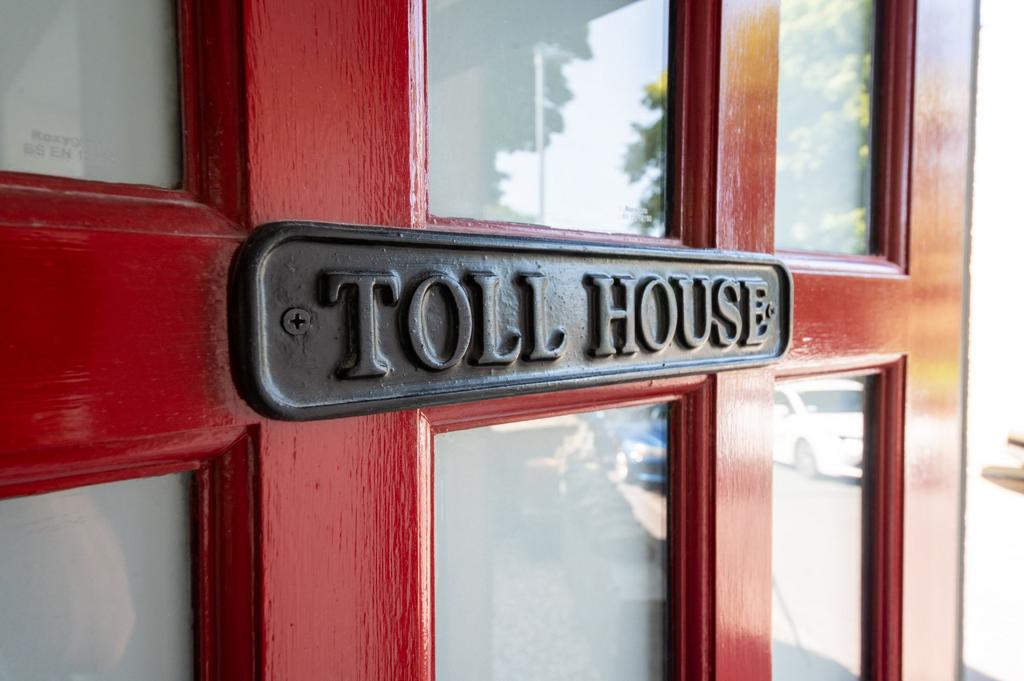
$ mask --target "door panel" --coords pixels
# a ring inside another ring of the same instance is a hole
[[[162,31],[178,26],[166,39],[178,55],[154,81],[166,102],[150,97],[133,111],[140,129],[180,117],[171,138],[155,140],[167,154],[154,160],[173,168],[174,181],[165,182],[136,165],[118,165],[120,175],[86,173],[87,179],[0,172],[0,265],[9,294],[0,303],[0,313],[13,322],[0,355],[0,496],[6,504],[44,500],[68,490],[108,484],[131,486],[176,473],[192,479],[187,506],[160,513],[162,522],[184,521],[189,535],[169,552],[188,569],[183,580],[184,612],[160,608],[153,626],[143,600],[133,598],[134,618],[121,620],[128,642],[105,660],[65,657],[65,673],[96,671],[97,663],[135,665],[151,670],[164,658],[166,671],[181,679],[253,678],[258,662],[256,644],[255,529],[255,421],[234,390],[227,347],[227,279],[231,260],[245,233],[239,223],[242,179],[237,131],[244,129],[240,106],[237,6],[181,3]],[[67,573],[54,573],[52,593],[70,593],[63,605],[73,606],[75,579],[91,580],[90,593],[118,592],[115,567],[96,577],[88,562],[104,555],[103,529],[84,542],[86,559],[74,561],[74,535],[60,535],[58,544],[71,551]],[[133,60],[119,57],[106,67],[102,60],[81,59],[84,81],[111,79],[110,86],[142,95],[129,72]],[[140,651],[155,626],[194,652],[172,659]],[[86,630],[99,627],[102,608],[85,614]],[[139,522],[145,516],[119,504],[131,517],[116,522]],[[51,639],[51,663],[60,658],[61,643]],[[157,580],[161,571],[147,565],[139,574]],[[200,44],[216,46],[203,51],[201,74],[196,60]],[[114,17],[141,31],[135,18]],[[160,542],[160,531],[146,532],[147,540]],[[131,142],[132,153],[142,153],[148,146]],[[50,629],[53,637],[64,639],[67,630]],[[176,185],[167,190],[144,182]],[[103,647],[84,643],[94,653]]]
[[[249,224],[256,225],[277,220],[298,219],[401,227],[412,226],[419,212],[424,210],[422,148],[425,132],[418,109],[423,77],[422,8],[418,2],[355,0],[343,3],[319,2],[292,3],[275,1],[245,3],[244,15],[247,137]]]
[[[964,2],[918,1],[913,131],[913,162],[911,171],[909,266],[912,286],[909,298],[916,307],[927,305],[930,314],[907,314],[908,343],[905,446],[906,456],[905,518],[904,661],[904,678],[909,681],[951,677],[958,657],[959,577],[961,509],[959,499],[961,472],[959,415],[961,307],[964,249],[964,227],[968,201],[968,165],[973,83],[972,59],[976,8]]]
[[[913,156],[903,172],[893,159],[883,159],[877,182],[886,195],[876,199],[876,226],[882,257],[897,266],[889,275],[887,265],[849,259],[790,257],[796,279],[795,343],[782,374],[839,371],[862,366],[892,367],[882,373],[883,425],[878,426],[883,456],[902,463],[885,467],[888,483],[880,483],[883,497],[873,527],[876,577],[886,577],[873,593],[876,622],[873,626],[875,678],[950,679],[956,675],[959,495],[959,368],[960,310],[970,108],[973,9],[956,3],[922,2],[892,4],[884,30],[913,26],[883,64],[893,88],[913,93],[913,100],[893,97],[879,114],[888,127],[881,154]]]
[[[959,314],[973,16],[970,7],[948,0],[897,3],[906,40],[889,61],[914,99],[881,112],[892,121],[883,149],[904,158],[887,164],[875,183],[891,190],[878,208],[885,225],[878,254],[861,258],[785,254],[795,273],[794,345],[779,370],[757,369],[305,424],[267,421],[248,409],[236,392],[228,346],[229,277],[233,255],[249,231],[270,220],[301,219],[425,229],[441,221],[427,213],[425,10],[422,3],[325,0],[205,3],[183,0],[179,13],[185,186],[177,190],[11,173],[0,173],[0,265],[9,287],[0,304],[7,352],[0,353],[0,493],[3,497],[175,470],[194,470],[209,483],[195,506],[200,539],[195,547],[199,678],[431,680],[435,645],[431,463],[435,433],[534,418],[662,401],[678,403],[669,426],[678,465],[668,481],[678,502],[670,511],[670,679],[771,679],[772,396],[776,377],[879,370],[879,437],[894,464],[875,513],[872,571],[883,576],[868,623],[874,679],[953,679],[957,608]],[[670,13],[667,240],[684,246],[773,251],[778,1],[675,2]],[[549,227],[448,221],[445,229],[550,236]],[[643,244],[665,240],[563,230],[561,236]]]

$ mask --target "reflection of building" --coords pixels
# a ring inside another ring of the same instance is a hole
[[[660,168],[649,177],[630,178],[624,167],[627,148],[638,139],[633,125],[649,124],[664,114],[646,109],[642,102],[646,88],[665,71],[664,0],[600,0],[596,2],[453,2],[429,3],[428,32],[433,37],[428,74],[430,81],[430,201],[434,214],[457,218],[478,218],[581,227],[614,231],[662,229],[664,215],[647,216],[637,200],[647,181],[655,182],[662,193],[664,132],[650,160]],[[589,63],[593,74],[584,78],[578,68]],[[560,188],[555,194],[545,190],[547,186]]]

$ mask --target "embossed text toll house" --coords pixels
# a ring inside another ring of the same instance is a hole
[[[788,344],[792,302],[790,276],[779,261],[765,256],[658,248],[628,248],[535,239],[505,239],[432,232],[406,233],[386,230],[294,223],[265,227],[246,245],[235,277],[243,312],[235,323],[236,361],[249,401],[266,414],[293,419],[316,418],[633,379],[637,377],[699,372],[766,362],[782,356]],[[288,326],[301,319],[302,333]]]
[[[412,288],[412,294],[404,301],[406,345],[424,368],[442,372],[464,361],[479,365],[507,365],[517,361],[558,361],[570,343],[586,339],[589,353],[595,357],[660,352],[675,341],[685,348],[697,349],[709,343],[725,349],[737,343],[754,347],[766,342],[776,303],[768,300],[769,288],[764,279],[676,275],[667,280],[661,276],[589,274],[583,280],[595,290],[589,297],[590,322],[585,329],[567,329],[564,325],[552,326],[548,312],[548,275],[542,272],[516,272],[510,283],[519,282],[525,293],[525,324],[520,327],[514,314],[503,320],[498,297],[503,280],[493,272],[438,273],[426,270]],[[381,350],[378,307],[399,307],[402,302],[400,277],[394,273],[328,271],[321,275],[321,304],[340,306],[342,322],[354,339],[342,339],[338,377],[357,378],[389,375],[392,366]],[[428,309],[428,295],[439,295],[441,309],[433,316]],[[469,350],[475,336],[474,319],[479,320],[479,349],[472,355]],[[431,340],[431,325],[440,341]],[[438,347],[446,345],[452,349],[442,352]],[[530,338],[524,348],[524,334]]]

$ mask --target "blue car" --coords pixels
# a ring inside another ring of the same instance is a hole
[[[658,405],[653,409],[660,410],[653,419],[636,422],[616,424],[617,447],[614,464],[615,475],[620,481],[655,486],[661,486],[667,483],[667,455],[668,443],[667,422],[665,416],[666,405]]]

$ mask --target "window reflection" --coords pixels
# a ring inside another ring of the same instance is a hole
[[[870,204],[870,134],[874,8],[871,0],[782,0],[780,23],[776,201],[776,248],[864,255],[869,250],[868,215]]]
[[[859,678],[861,668],[864,495],[861,482],[864,477],[866,401],[872,382],[863,378],[826,378],[778,383],[775,393],[774,420],[773,533],[773,678],[782,681],[847,681]]]
[[[177,2],[165,0],[0,0],[0,170],[5,170],[115,182],[125,182],[174,187],[181,183],[181,136],[176,19]]]
[[[553,3],[540,0],[431,0],[427,3],[429,135],[429,203],[433,215],[532,223],[550,226],[658,235],[665,232],[665,115],[667,104],[667,0],[569,0]]]
[[[438,681],[533,680],[653,681],[663,679],[667,581],[666,565],[667,405],[585,413],[438,435],[435,448],[435,649]]]
[[[775,438],[774,455],[777,462],[791,465],[809,478],[817,475],[861,477],[864,428],[864,381],[859,379],[819,379],[815,380],[781,384],[775,391]]]
[[[139,679],[166,681],[193,678],[189,522],[189,475],[180,474],[90,486],[71,490],[0,501],[0,667],[0,679],[92,679],[96,681],[125,681]]]

